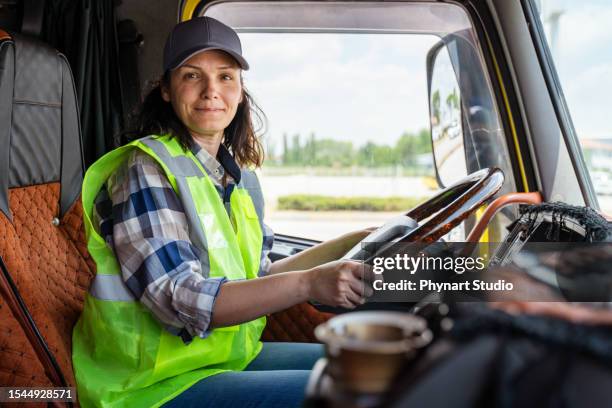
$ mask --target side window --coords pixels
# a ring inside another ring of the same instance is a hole
[[[612,2],[600,0],[585,0],[578,2],[559,0],[534,0],[543,26],[546,38],[572,119],[601,209],[604,213],[612,214],[612,124],[610,117],[612,86],[612,55],[609,45],[612,41],[612,32],[609,28],[609,22],[612,17]]]
[[[244,73],[244,84],[268,118],[268,127],[264,137],[266,160],[259,174],[266,202],[266,221],[278,234],[322,240],[332,238],[352,230],[380,225],[399,213],[405,212],[435,194],[444,186],[480,168],[496,166],[506,170],[507,192],[514,189],[505,140],[477,41],[465,10],[456,5],[435,3],[365,2],[359,4],[343,2],[232,2],[215,2],[203,12],[238,30],[251,69]],[[440,43],[446,55],[446,68],[436,74],[438,79],[453,86],[438,94],[440,107],[438,119],[432,117],[430,83],[433,66],[429,61],[431,53]],[[436,142],[452,138],[454,156],[446,162],[445,173],[454,177],[445,184],[437,174],[432,147],[432,123]],[[475,117],[485,117],[477,127]],[[495,146],[493,155],[486,146]]]

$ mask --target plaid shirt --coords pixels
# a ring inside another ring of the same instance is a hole
[[[101,190],[95,201],[93,224],[99,226],[99,231],[115,254],[120,264],[123,278],[130,290],[172,334],[181,336],[186,343],[196,336],[204,338],[210,334],[209,326],[216,297],[226,278],[209,278],[209,269],[204,269],[199,260],[202,249],[194,247],[189,238],[187,219],[180,200],[174,191],[163,171],[154,159],[136,148],[125,163],[107,180],[106,187]],[[222,199],[226,190],[232,191],[236,180],[240,180],[240,170],[232,157],[222,144],[218,156],[221,163],[196,143],[192,151],[203,166]],[[265,275],[269,270],[271,263],[268,257],[274,238],[272,230],[264,224],[262,249],[259,276]],[[226,187],[221,184],[224,177],[227,182]],[[230,217],[230,208],[227,202],[226,209]]]

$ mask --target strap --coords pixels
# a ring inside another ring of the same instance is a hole
[[[10,221],[12,218],[9,207],[8,197],[9,175],[9,154],[10,136],[12,125],[11,123],[13,104],[14,64],[14,50],[12,38],[6,31],[0,30],[0,122],[2,125],[0,131],[0,212],[4,213]]]
[[[100,300],[119,301],[127,302],[136,300],[134,296],[123,280],[121,276],[116,274],[108,275],[97,273],[95,276],[90,288],[90,295]]]
[[[124,108],[123,115],[127,119],[131,113],[137,108],[141,101],[141,92],[140,77],[138,65],[138,53],[144,41],[143,36],[138,30],[134,21],[130,19],[126,19],[117,22],[117,31],[119,50],[118,56],[121,69],[120,72],[121,75],[123,107]]]
[[[197,162],[184,155],[180,156],[172,156],[165,145],[154,137],[150,136],[138,140],[138,142],[144,145],[153,151],[170,171],[174,176],[189,177],[203,177],[205,173],[204,169],[199,167]]]
[[[45,0],[24,0],[24,5],[23,9],[24,11],[21,33],[29,35],[39,37],[42,31],[44,11],[45,7]]]
[[[249,193],[253,202],[255,209],[260,220],[260,223],[263,222],[264,214],[264,200],[263,195],[258,178],[255,172],[245,169],[241,169],[241,178],[239,186],[247,190]]]
[[[68,387],[60,368],[39,331],[22,298],[3,261],[0,255],[0,267],[2,271],[0,275],[0,294],[7,304],[12,313],[22,328],[34,350],[39,360],[43,366],[46,374],[55,386],[62,387]]]

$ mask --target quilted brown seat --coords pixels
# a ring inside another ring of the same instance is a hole
[[[25,337],[23,318],[20,323],[4,292],[0,304],[0,384],[7,386],[46,386],[75,385],[71,362],[71,331],[81,311],[85,292],[93,275],[94,266],[87,254],[82,226],[82,210],[79,199],[83,171],[78,114],[72,76],[67,62],[61,54],[39,42],[20,36],[0,33],[0,174],[0,256],[25,305],[48,348],[47,355],[62,372],[53,374],[54,367],[40,361],[41,351],[36,349],[36,342]]]
[[[333,314],[320,312],[310,304],[305,303],[296,305],[280,312],[269,315],[267,320],[267,324],[262,336],[262,341],[291,342],[316,342],[314,334],[314,330],[319,324],[323,323],[333,316]]]

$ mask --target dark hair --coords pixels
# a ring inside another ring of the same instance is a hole
[[[127,131],[123,132],[119,139],[121,144],[149,135],[161,135],[170,134],[178,139],[185,150],[190,149],[194,142],[188,129],[177,116],[171,104],[162,98],[162,86],[168,86],[170,82],[170,75],[167,71],[159,80],[155,82],[131,120]],[[260,131],[265,132],[266,116],[243,86],[243,96],[242,101],[238,106],[235,116],[225,130],[223,143],[233,155],[237,163],[242,167],[261,167],[264,157],[263,147],[257,135]],[[255,126],[252,119],[256,121]]]

